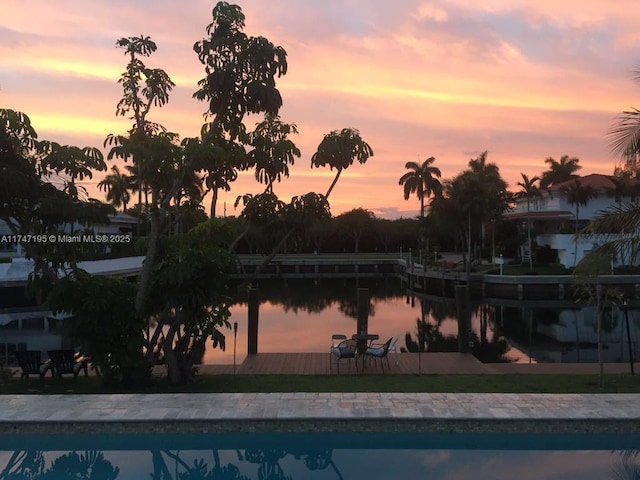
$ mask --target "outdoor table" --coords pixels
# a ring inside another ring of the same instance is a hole
[[[364,369],[366,366],[366,351],[372,342],[379,339],[379,334],[355,334],[351,336],[353,340],[356,340],[357,344],[357,353],[361,356],[362,360],[362,368]]]

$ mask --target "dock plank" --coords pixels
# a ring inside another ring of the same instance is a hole
[[[509,363],[500,363],[484,364],[472,355],[453,352],[439,352],[437,353],[406,353],[390,354],[388,367],[385,359],[384,368],[385,374],[462,374],[597,374],[598,364],[552,363],[531,364]],[[248,356],[237,368],[237,374],[265,374],[334,375],[338,374],[335,363],[330,371],[328,353],[262,353]],[[215,374],[232,373],[233,368],[229,365],[202,365],[199,370],[204,374]],[[605,373],[629,373],[630,367],[628,363],[605,364]],[[367,367],[363,370],[365,374],[382,374],[381,361],[373,362],[369,359]],[[356,374],[354,362],[343,361],[340,366],[340,374]],[[358,373],[362,373],[362,362],[359,362]],[[640,363],[635,363],[635,369],[640,372]]]

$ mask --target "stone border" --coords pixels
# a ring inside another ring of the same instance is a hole
[[[434,433],[461,433],[550,434],[640,434],[640,419],[454,419],[347,419],[307,418],[300,419],[194,420],[136,421],[104,422],[92,421],[78,422],[34,421],[0,422],[0,435],[77,435],[97,433],[106,434],[199,434],[222,433]]]

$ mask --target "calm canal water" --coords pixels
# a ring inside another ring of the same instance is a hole
[[[263,353],[328,353],[331,335],[337,333],[352,335],[356,330],[357,292],[359,288],[368,288],[370,293],[369,333],[378,333],[381,343],[394,336],[399,337],[398,350],[418,351],[421,338],[423,351],[457,351],[457,312],[453,299],[424,295],[414,295],[396,278],[376,279],[344,279],[263,281],[257,284],[261,301],[259,311],[258,352]],[[519,362],[597,362],[595,309],[591,307],[582,308],[573,302],[541,301],[524,307],[513,301],[489,305],[480,301],[473,305],[471,323],[473,331],[473,354],[484,362],[514,361]],[[40,313],[33,317],[0,324],[0,360],[10,360],[15,349],[37,349],[45,352],[50,349],[69,348],[73,344],[63,337],[62,321],[42,318]],[[640,310],[624,311],[614,308],[605,311],[603,317],[603,337],[605,362],[628,362],[630,348],[635,359],[640,358]],[[247,304],[241,300],[232,307],[231,323],[237,322],[236,361],[240,365],[247,353]],[[233,364],[233,330],[226,330],[227,351],[208,347],[202,362],[210,364]]]
[[[370,292],[369,332],[379,334],[381,342],[393,336],[399,337],[398,347],[417,351],[420,325],[422,325],[424,351],[457,351],[457,315],[453,299],[412,295],[398,279],[262,281],[257,285],[261,300],[259,311],[258,353],[310,352],[328,352],[331,335],[338,332],[349,336],[356,332],[357,288],[368,288]],[[574,302],[569,302],[550,308],[548,302],[525,308],[509,305],[490,305],[479,303],[473,307],[472,324],[474,335],[474,354],[484,362],[597,362],[595,313],[592,307],[578,308]],[[626,361],[629,355],[624,312],[614,309],[604,313],[605,358],[607,362]],[[247,304],[240,302],[232,308],[231,323],[238,322],[236,345],[237,364],[241,363],[247,353]],[[204,364],[233,364],[233,331],[227,331],[227,351],[209,348],[205,353]],[[638,358],[638,342],[640,338],[640,311],[628,311],[632,353]]]

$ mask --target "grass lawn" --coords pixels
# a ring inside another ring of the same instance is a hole
[[[597,375],[548,375],[538,374],[533,375],[334,375],[202,375],[192,384],[180,386],[171,386],[163,380],[156,380],[147,387],[127,391],[138,393],[243,393],[290,392],[430,392],[505,393],[640,393],[640,376],[625,374],[605,376],[605,389],[597,387]],[[36,378],[25,381],[14,379],[0,386],[0,394],[91,394],[128,392],[121,389],[105,389],[96,377],[80,377],[76,382],[67,377],[61,380],[48,378],[41,382]]]

